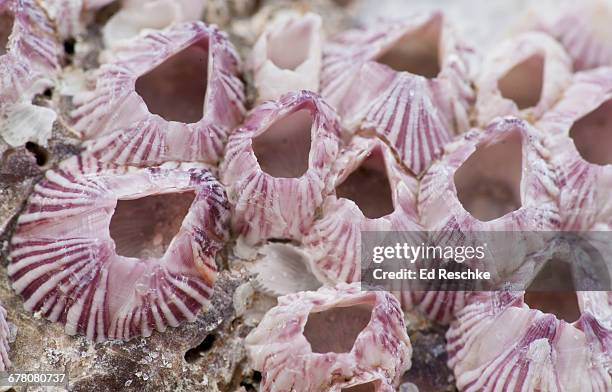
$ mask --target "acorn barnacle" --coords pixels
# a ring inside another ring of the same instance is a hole
[[[24,212],[20,215],[12,240],[8,273],[14,289],[24,300],[24,307],[30,312],[38,312],[49,320],[64,324],[66,333],[86,335],[90,340],[123,339],[151,335],[153,330],[163,331],[169,326],[177,327],[181,322],[193,320],[200,309],[207,304],[213,290],[216,274],[215,254],[223,246],[228,234],[229,208],[222,188],[207,170],[197,164],[167,163],[159,167],[138,168],[104,164],[89,157],[74,157],[62,163],[59,169],[47,172],[45,179],[35,187]]]

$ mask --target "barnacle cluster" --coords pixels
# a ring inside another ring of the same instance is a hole
[[[474,292],[396,287],[388,291],[371,290],[362,283],[362,238],[365,232],[439,233],[461,240],[471,233],[517,233],[495,243],[496,254],[486,259],[494,281],[534,280],[541,267],[532,255],[548,247],[552,239],[544,235],[524,240],[525,232],[612,231],[612,3],[596,0],[530,9],[508,38],[485,49],[467,39],[458,22],[442,9],[335,26],[318,7],[352,15],[358,7],[350,2],[259,5],[237,23],[211,24],[214,1],[194,0],[0,0],[0,153],[3,157],[26,147],[43,149],[62,132],[77,140],[70,156],[43,168],[24,205],[0,220],[0,229],[9,241],[5,267],[9,283],[26,311],[62,325],[66,334],[101,342],[166,334],[208,312],[220,269],[246,278],[235,298],[254,292],[271,300],[241,343],[249,371],[261,373],[258,390],[282,392],[434,390],[409,375],[415,349],[408,332],[418,328],[416,318],[445,331],[447,363],[453,374],[452,387],[462,391],[612,391],[612,294],[608,290],[550,293],[510,290]],[[0,306],[0,371],[10,367],[11,330],[6,310]],[[576,308],[556,313],[553,305],[567,305],[572,297]],[[612,279],[609,259],[603,271]],[[226,7],[245,10],[232,1]]]

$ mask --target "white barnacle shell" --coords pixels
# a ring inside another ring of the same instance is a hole
[[[317,208],[322,204],[324,195],[328,193],[331,183],[331,167],[340,150],[340,132],[337,114],[316,93],[304,91],[287,94],[274,101],[268,101],[255,108],[243,125],[234,131],[228,141],[225,158],[221,165],[222,181],[228,188],[228,196],[233,208],[233,227],[246,245],[254,245],[266,239],[278,239],[299,240],[307,231],[314,219]]]
[[[452,134],[466,130],[469,125],[468,112],[474,100],[474,93],[471,87],[474,54],[472,49],[459,40],[441,12],[432,12],[399,21],[380,22],[367,29],[350,30],[332,39],[325,45],[321,81],[321,93],[340,113],[345,126],[351,133],[373,131],[389,142],[406,166],[417,174],[426,168],[440,153],[444,144],[450,140]]]
[[[572,72],[571,61],[560,44],[546,34],[537,32],[520,34],[507,40],[494,47],[485,58],[476,83],[478,92],[476,106],[478,121],[479,125],[485,125],[498,116],[511,115],[523,118],[533,122],[537,120],[556,103],[571,80]]]
[[[567,230],[610,230],[612,226],[612,207],[609,190],[612,185],[612,67],[604,67],[582,72],[576,74],[571,85],[557,105],[535,125],[550,135],[549,141],[553,165],[559,176],[560,188],[559,204],[562,217],[563,228]]]
[[[302,292],[280,297],[277,306],[270,310],[258,326],[246,337],[245,342],[253,367],[263,373],[261,391],[323,392],[328,391],[339,392],[353,386],[359,385],[377,392],[393,391],[404,371],[410,367],[412,350],[399,304],[393,296],[383,291],[362,292],[358,284],[348,285],[344,284],[333,288],[323,288],[313,292]]]
[[[449,354],[449,366],[453,368],[459,390],[482,392],[504,390],[539,391],[607,391],[612,389],[610,348],[612,343],[612,296],[607,292],[576,292],[580,313],[579,319],[571,323],[558,318],[553,314],[530,308],[525,302],[523,292],[482,292],[471,297],[468,305],[458,313],[457,320],[453,322],[447,333],[447,350]]]
[[[288,12],[279,14],[268,26],[258,39],[250,55],[249,66],[254,72],[254,82],[257,89],[259,101],[274,99],[288,92],[302,90],[318,91],[322,52],[322,24],[321,17],[313,13],[307,13],[303,15]]]
[[[77,107],[72,113],[75,121],[74,128],[86,139],[94,139],[85,143],[89,153],[102,161],[138,165],[155,164],[170,160],[216,162],[221,156],[227,135],[243,118],[244,87],[238,76],[240,66],[238,55],[225,34],[200,22],[177,24],[163,31],[150,31],[115,50],[112,59],[98,69],[95,89],[75,94],[73,101]]]
[[[9,344],[10,334],[10,330],[9,325],[7,321],[7,313],[4,307],[0,304],[0,371],[4,371],[11,366],[11,362],[9,358],[9,354],[10,348]]]
[[[321,218],[316,221],[303,240],[303,245],[310,257],[311,269],[322,283],[355,282],[361,280],[361,231],[396,231],[415,232],[421,230],[416,207],[417,179],[398,163],[391,149],[378,138],[355,137],[341,155],[336,163],[333,193],[326,198],[322,208]]]
[[[66,333],[84,335],[91,340],[121,339],[125,340],[138,336],[150,336],[153,330],[164,331],[168,326],[177,327],[181,322],[193,320],[200,309],[209,302],[216,276],[215,255],[228,237],[229,209],[223,188],[202,165],[170,162],[158,167],[140,168],[104,164],[89,157],[74,157],[62,163],[58,170],[48,171],[44,180],[36,185],[24,211],[20,216],[12,238],[8,271],[13,288],[24,300],[24,307],[30,312],[39,312],[49,320],[64,324]]]

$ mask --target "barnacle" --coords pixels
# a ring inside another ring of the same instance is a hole
[[[323,203],[323,198],[331,186],[331,165],[336,159],[340,146],[340,133],[337,115],[319,96],[312,92],[302,91],[287,94],[274,101],[267,101],[256,108],[247,118],[244,124],[233,132],[229,139],[221,169],[223,182],[228,188],[228,196],[233,208],[233,226],[246,245],[253,245],[270,238],[295,240],[304,235],[314,219],[316,209]]]
[[[222,153],[227,134],[242,120],[244,95],[243,85],[237,75],[240,67],[238,56],[225,34],[200,22],[177,24],[163,31],[151,31],[115,50],[111,61],[101,66],[97,73],[96,89],[74,95],[74,102],[78,107],[73,111],[74,127],[85,139],[94,139],[85,144],[91,154],[102,161],[124,164],[155,164],[170,160],[216,162]]]
[[[433,12],[419,15],[400,22],[392,21],[378,23],[368,29],[348,31],[334,38],[324,46],[324,54],[321,84],[322,95],[339,111],[348,130],[352,132],[371,130],[388,140],[403,162],[415,173],[419,173],[438,157],[444,144],[449,141],[452,134],[466,130],[469,124],[468,112],[475,96],[470,86],[473,56],[472,50],[460,41],[440,12]]]
[[[402,373],[410,367],[411,344],[407,335],[399,304],[393,296],[384,292],[362,292],[358,284],[340,285],[335,288],[322,288],[315,292],[303,292],[280,297],[277,306],[269,311],[259,325],[244,340],[254,367],[263,373],[262,391],[350,391],[359,386],[364,390],[379,391],[392,391]]]
[[[25,308],[65,325],[65,333],[86,335],[90,340],[127,339],[137,336],[149,336],[154,329],[163,331],[169,326],[177,327],[184,320],[192,320],[211,295],[216,275],[215,255],[226,239],[229,210],[222,187],[203,166],[172,163],[144,169],[105,165],[91,158],[75,157],[63,162],[59,169],[47,172],[45,180],[36,186],[25,210],[20,216],[13,236],[8,273],[15,291],[23,297]]]
[[[9,326],[7,322],[7,313],[4,307],[0,304],[0,371],[4,371],[11,366],[11,362],[8,354],[10,350],[9,342],[10,330]]]

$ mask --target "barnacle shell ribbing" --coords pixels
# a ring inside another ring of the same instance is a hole
[[[612,207],[609,190],[612,185],[612,156],[611,152],[612,141],[610,137],[612,129],[612,67],[604,67],[577,73],[561,101],[537,123],[537,127],[550,135],[549,141],[553,165],[558,173],[561,191],[559,201],[564,230],[610,230],[612,226]]]
[[[452,134],[466,130],[469,124],[468,111],[475,97],[470,84],[474,55],[472,50],[458,39],[440,12],[431,12],[399,22],[380,22],[368,29],[348,31],[334,38],[324,46],[324,55],[321,79],[321,93],[339,111],[347,128],[351,133],[372,130],[388,141],[405,164],[415,173],[420,173],[438,156],[444,143],[450,140]],[[422,58],[422,62],[412,63],[413,58]]]
[[[358,284],[340,285],[335,288],[322,288],[315,292],[303,292],[280,297],[277,306],[269,311],[259,325],[247,336],[245,343],[254,368],[262,372],[262,391],[282,391],[309,392],[328,391],[339,392],[344,388],[362,384],[373,386],[370,390],[381,392],[393,391],[403,372],[410,367],[411,344],[406,332],[402,312],[396,299],[390,294],[383,292],[362,292]]]
[[[307,13],[303,16],[292,13],[282,13],[270,24],[258,39],[250,55],[250,66],[254,73],[254,82],[258,92],[258,100],[262,101],[276,98],[291,91],[306,90],[319,91],[319,76],[321,67],[322,47],[322,26],[321,17],[312,13]]]
[[[253,245],[269,238],[299,240],[311,225],[317,208],[322,204],[324,195],[328,193],[331,186],[331,165],[336,159],[340,146],[340,133],[337,115],[317,94],[306,91],[288,93],[275,101],[268,101],[255,108],[243,125],[234,131],[228,141],[225,158],[221,165],[222,179],[228,190],[228,196],[233,207],[233,227],[247,244]]]
[[[0,371],[4,371],[11,366],[11,362],[8,355],[10,350],[9,341],[10,331],[8,323],[6,317],[7,317],[7,313],[4,307],[0,304]]]
[[[498,45],[486,56],[476,82],[478,89],[476,108],[478,115],[478,124],[485,125],[498,116],[511,115],[535,121],[556,103],[571,80],[571,60],[560,45],[554,39],[543,33],[533,32],[523,34],[507,40]]]
[[[163,331],[169,326],[175,327],[184,321],[193,319],[211,295],[216,275],[215,255],[228,236],[229,208],[222,187],[202,165],[189,165],[170,162],[161,166],[142,169],[103,164],[90,158],[73,157],[62,163],[59,169],[47,172],[45,179],[36,186],[25,210],[19,217],[12,243],[8,273],[15,291],[22,296],[26,310],[40,313],[49,320],[64,323],[66,333],[86,335],[90,340],[122,339],[126,340],[136,336],[149,336],[153,330]],[[120,202],[138,199],[153,195],[185,194],[189,191],[195,196],[186,216],[165,247],[160,248],[163,238],[157,228],[149,225],[152,237],[150,245],[138,236],[144,232],[131,230],[129,226],[138,217],[130,215],[122,237],[132,248],[127,256],[118,254],[119,245],[112,237],[114,213]],[[136,248],[141,242],[144,249]]]
[[[74,128],[86,139],[95,139],[85,144],[89,152],[100,160],[121,164],[155,164],[170,160],[216,162],[222,153],[226,138],[231,129],[241,121],[244,111],[244,96],[243,85],[238,76],[240,65],[238,55],[224,33],[201,22],[177,24],[163,31],[150,31],[115,50],[111,61],[101,66],[97,74],[97,82],[94,90],[82,92],[74,96],[74,102],[77,107],[72,114],[75,120]],[[198,79],[197,75],[185,75],[177,72],[201,72],[206,76],[205,85],[200,86],[190,79],[185,79],[185,88],[199,97],[205,92],[202,116],[196,111],[199,107],[187,112],[186,103],[169,105],[163,99],[169,94],[186,94],[182,91],[160,91],[169,81],[164,78],[151,82],[162,84],[149,91],[144,80],[142,87],[151,98],[157,114],[152,113],[148,104],[136,90],[140,78],[180,53],[187,57],[176,57],[184,64],[172,64],[173,77]],[[179,114],[189,118],[186,123],[176,119]],[[206,66],[192,67],[194,60]],[[185,112],[168,112],[173,107]]]
[[[523,299],[524,292],[484,292],[473,295],[468,305],[458,313],[458,317],[447,333],[447,348],[449,355],[449,364],[454,370],[459,390],[484,392],[501,390],[548,391],[607,391],[612,389],[610,348],[612,343],[612,295],[608,292],[577,292],[581,316],[576,322],[570,323],[536,309],[530,309]]]

